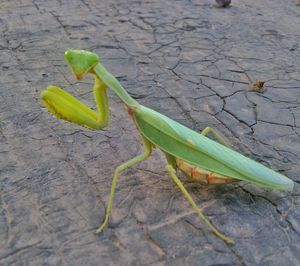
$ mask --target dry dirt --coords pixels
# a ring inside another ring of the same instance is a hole
[[[300,8],[293,0],[233,1],[231,9],[214,8],[213,1],[180,0],[126,1],[67,0],[63,1],[14,0],[2,2],[0,8],[0,211],[0,265],[254,265],[299,265],[300,257],[300,159]],[[104,131],[91,131],[56,119],[43,108],[39,95],[42,89],[51,84],[63,87],[90,106],[94,106],[92,95],[93,80],[88,78],[78,83],[70,73],[63,59],[64,51],[69,48],[86,49],[100,54],[103,64],[117,77],[132,96],[140,102],[198,131],[209,125],[224,134],[238,151],[288,176],[296,182],[293,193],[279,192],[246,183],[207,187],[184,181],[185,185],[205,214],[220,230],[234,239],[236,244],[230,247],[216,237],[198,217],[166,172],[164,156],[156,150],[150,159],[124,172],[120,177],[109,227],[99,237],[93,233],[103,220],[114,168],[142,151],[141,141],[134,125],[116,95],[110,94],[111,125]],[[256,80],[264,80],[266,89],[261,93],[250,89],[250,84]]]

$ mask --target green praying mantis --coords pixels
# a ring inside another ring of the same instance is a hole
[[[197,180],[204,184],[224,184],[239,181],[246,181],[270,188],[289,191],[293,190],[293,181],[283,175],[276,172],[259,163],[252,160],[231,149],[223,137],[213,129],[207,127],[200,134],[157,112],[140,104],[130,96],[114,76],[103,67],[97,55],[88,51],[78,50],[66,50],[65,59],[77,79],[81,80],[87,73],[94,75],[95,81],[93,91],[98,111],[97,113],[63,90],[55,86],[50,86],[41,92],[41,98],[48,110],[58,118],[92,129],[100,130],[109,125],[109,113],[107,91],[110,87],[123,102],[128,112],[134,122],[143,142],[145,150],[143,154],[137,156],[122,164],[115,169],[104,221],[95,233],[100,233],[108,224],[119,174],[124,170],[146,160],[151,154],[154,148],[160,149],[166,156],[166,169],[172,178],[199,216],[217,236],[228,244],[234,244],[232,239],[219,232],[203,214],[176,174],[178,169],[193,180]],[[206,136],[209,132],[219,141],[217,142]]]

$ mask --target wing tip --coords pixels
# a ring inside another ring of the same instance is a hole
[[[274,183],[270,186],[268,187],[283,191],[288,191],[292,192],[294,188],[294,182],[290,179],[286,177],[283,179],[285,180],[281,179],[281,182],[277,183]]]

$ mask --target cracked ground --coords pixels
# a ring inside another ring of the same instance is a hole
[[[234,1],[231,8],[224,9],[212,7],[212,1],[181,0],[125,1],[68,0],[64,1],[15,0],[2,2],[0,9],[0,157],[0,265],[299,265],[300,257],[300,84],[300,8],[293,0]],[[56,119],[47,112],[39,99],[40,90],[51,84],[61,86],[93,108],[92,89],[93,81],[91,76],[78,83],[69,71],[62,57],[66,48],[85,49],[98,53],[102,62],[120,81],[132,96],[140,102],[198,131],[208,126],[215,128],[229,140],[234,149],[291,178],[296,183],[293,193],[274,191],[243,182],[229,185],[208,187],[189,182],[181,175],[184,184],[204,213],[220,231],[233,238],[236,244],[230,247],[216,237],[198,217],[166,172],[164,156],[156,150],[150,159],[124,172],[119,179],[109,227],[97,237],[94,232],[103,220],[114,168],[143,151],[138,133],[119,99],[111,92],[109,96],[111,116],[111,125],[103,131],[91,131]],[[265,90],[259,93],[251,88],[251,84],[257,80],[265,80]]]

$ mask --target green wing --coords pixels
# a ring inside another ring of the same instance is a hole
[[[237,179],[252,182],[267,187],[282,190],[292,190],[294,185],[292,180],[270,169],[265,166],[246,157],[237,152],[218,143],[184,126],[157,112],[146,107],[141,106],[134,111],[137,126],[145,137],[165,152],[199,167],[223,175],[232,177]]]

